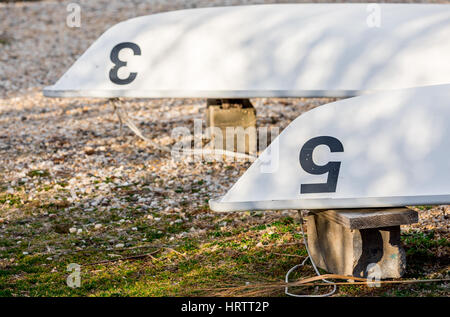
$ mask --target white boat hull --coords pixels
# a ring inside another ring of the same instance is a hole
[[[365,95],[328,104],[306,112],[293,121],[256,160],[223,198],[210,201],[211,210],[219,211],[299,209],[359,208],[446,204],[450,202],[450,85],[439,85]]]
[[[307,97],[324,96],[346,97],[369,92],[449,83],[450,69],[448,59],[450,55],[450,5],[410,4],[381,4],[374,12],[368,4],[275,4],[208,8],[175,11],[135,18],[117,24],[105,32],[54,85],[44,89],[44,95],[51,97],[145,97],[152,98],[175,97],[234,98],[269,97]],[[379,13],[379,25],[370,23],[371,15]]]

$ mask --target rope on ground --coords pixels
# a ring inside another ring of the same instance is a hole
[[[288,287],[300,287],[323,286],[352,285],[358,285],[377,286],[378,283],[383,284],[406,284],[429,283],[446,282],[450,281],[450,278],[436,279],[408,280],[397,280],[375,281],[369,279],[357,277],[334,274],[323,274],[323,275],[307,278],[287,283],[283,282],[261,283],[257,283],[238,286],[231,286],[209,289],[202,289],[205,291],[219,291],[215,296],[259,296],[270,293],[276,290]],[[314,283],[324,279],[337,279],[352,280],[355,282],[333,282],[329,281],[326,283]],[[303,295],[307,297],[312,295]]]
[[[287,285],[285,288],[285,294],[294,297],[325,297],[333,295],[336,292],[337,288],[336,284],[333,284],[333,282],[327,280],[322,276],[317,268],[315,263],[310,254],[306,238],[304,233],[303,226],[303,209],[300,213],[300,226],[304,244],[308,255],[302,262],[301,264],[296,265],[289,270],[286,274],[285,279],[285,284],[289,284],[289,276],[293,271],[299,267],[304,266],[307,260],[309,259],[317,275],[314,279],[319,279],[330,285],[333,285],[333,289],[329,292],[325,294],[315,295],[304,295],[294,294],[289,291],[289,286]],[[311,278],[303,280],[304,281],[311,280]]]

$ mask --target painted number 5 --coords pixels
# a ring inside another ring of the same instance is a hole
[[[130,72],[127,78],[122,79],[118,77],[118,72],[121,67],[125,67],[128,63],[119,59],[119,52],[123,49],[128,48],[132,50],[135,55],[141,55],[141,51],[140,47],[136,44],[131,42],[122,42],[124,43],[117,44],[112,50],[110,54],[110,60],[116,65],[110,70],[109,75],[110,80],[114,83],[119,85],[123,85],[131,83],[137,76],[137,72]]]
[[[300,152],[299,157],[300,165],[307,173],[315,175],[320,175],[328,173],[327,183],[301,184],[300,193],[302,194],[313,193],[336,192],[337,183],[341,162],[331,161],[324,165],[316,165],[312,158],[314,149],[320,145],[324,145],[328,146],[331,152],[343,152],[344,150],[342,143],[336,138],[329,136],[320,136],[308,140],[303,146]]]

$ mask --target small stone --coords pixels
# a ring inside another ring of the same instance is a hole
[[[116,248],[123,248],[124,246],[124,244],[122,243],[118,243],[120,244],[116,244],[115,247]]]
[[[80,235],[82,233],[82,229],[78,229],[77,231],[77,235]]]
[[[147,219],[152,220],[155,218],[151,215],[149,215],[148,214]]]
[[[29,253],[25,251],[24,250],[23,255],[28,255]]]
[[[91,155],[95,153],[95,150],[91,147],[85,147],[84,149],[84,153],[87,155]]]
[[[76,233],[77,231],[77,229],[73,227],[69,229],[69,232],[72,233]]]
[[[94,229],[98,230],[98,229],[102,228],[102,224],[95,224]]]
[[[133,232],[134,231],[137,231],[137,227],[132,227]]]

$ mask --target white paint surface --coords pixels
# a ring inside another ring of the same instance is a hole
[[[216,201],[210,200],[210,208],[216,211],[228,211],[270,209],[316,209],[339,208],[388,207],[424,204],[450,204],[450,85],[439,85],[371,94],[347,99],[321,106],[303,114],[293,121],[258,158],[222,199]],[[342,144],[345,151],[331,153],[319,145],[313,153],[313,161],[318,165],[323,165],[330,161],[340,161],[341,165],[336,190],[332,193],[300,194],[301,184],[326,182],[327,175],[313,175],[304,171],[299,162],[299,154],[302,147],[308,140],[318,136],[331,136],[337,138]],[[271,173],[265,173],[264,164],[270,164],[272,159],[278,160],[278,167]]]
[[[366,92],[448,83],[450,74],[450,5],[410,4],[380,4],[380,27],[369,27],[367,20],[371,13],[366,4],[278,4],[208,8],[175,11],[131,19],[113,26],[98,39],[54,85],[44,89],[44,95],[54,97],[205,97],[214,98],[324,96],[350,96]],[[118,85],[111,82],[108,74],[113,65],[109,58],[112,48],[121,42],[134,42],[141,48],[142,54],[134,57],[130,49],[124,49],[118,56],[129,64],[119,70],[119,77],[124,78],[131,72],[137,72],[136,80],[126,85]]]

